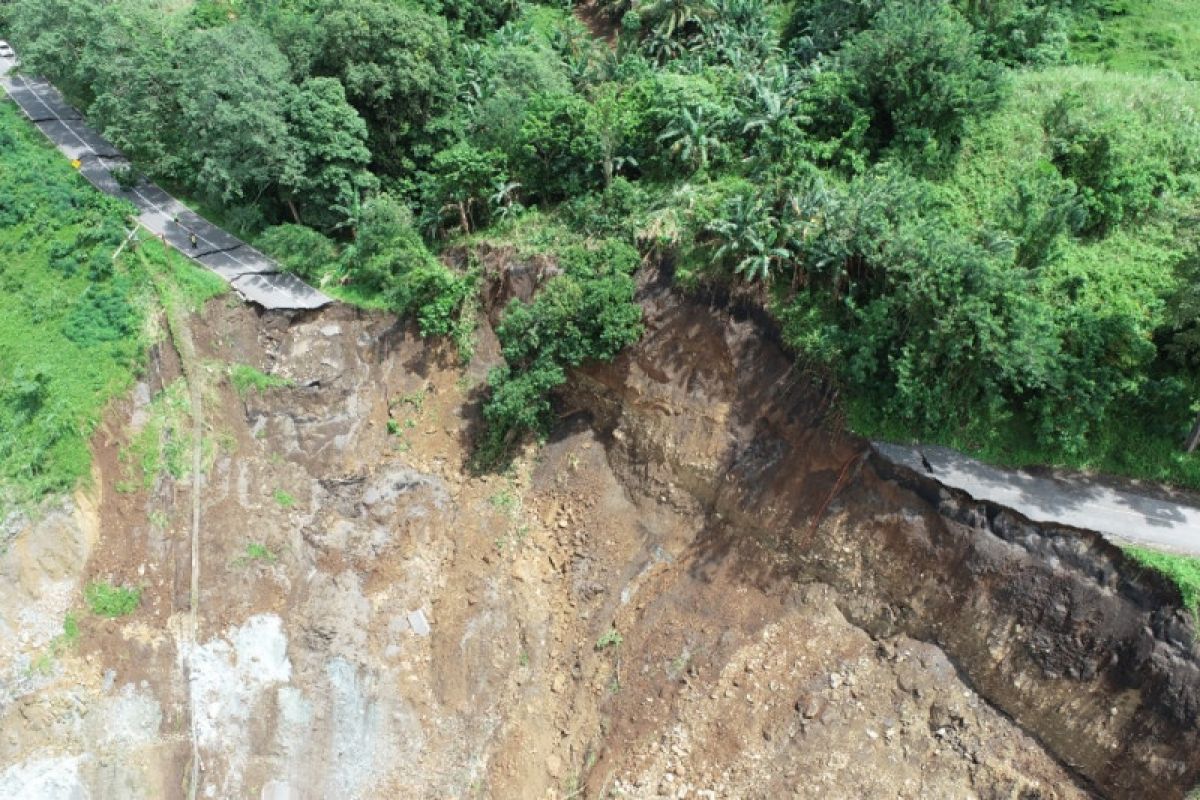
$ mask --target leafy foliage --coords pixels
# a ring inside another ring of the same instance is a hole
[[[483,448],[495,458],[552,418],[552,394],[576,366],[613,357],[640,330],[631,274],[644,259],[668,264],[683,287],[719,282],[774,313],[787,345],[841,380],[858,428],[941,439],[995,455],[1100,466],[1200,483],[1200,465],[1173,451],[1200,410],[1197,193],[1200,188],[1200,96],[1180,75],[1195,77],[1194,2],[1122,0],[1123,14],[1092,0],[610,0],[594,7],[615,42],[600,41],[565,9],[513,0],[203,0],[177,12],[132,0],[18,0],[5,12],[26,65],[61,84],[146,173],[182,184],[238,220],[291,269],[340,297],[414,316],[424,334],[451,336],[467,354],[485,280],[476,268],[447,266],[435,251],[484,239],[553,258],[563,269],[529,301],[505,309],[498,329],[504,360],[489,380]],[[46,188],[35,209],[18,194],[0,193],[0,223],[26,232],[44,210],[79,224],[49,237],[39,261],[74,290],[51,301],[13,289],[31,314],[72,346],[122,348],[140,327],[138,277],[104,259],[121,226],[97,224],[67,191]],[[24,427],[52,417],[57,379],[23,360],[2,407]],[[1073,61],[1101,61],[1110,71],[1065,66]]]
[[[85,591],[85,599],[92,612],[99,616],[114,618],[126,616],[134,612],[140,604],[141,590],[135,587],[115,586],[105,582],[97,582],[89,585]]]
[[[490,397],[482,410],[487,429],[480,453],[484,463],[494,463],[502,458],[523,432],[544,430],[551,411],[550,392],[566,381],[566,371],[590,361],[611,360],[623,347],[641,337],[641,307],[634,302],[634,284],[630,274],[639,262],[635,251],[623,244],[607,241],[597,246],[577,246],[567,250],[562,260],[563,274],[551,279],[529,304],[514,300],[506,308],[497,331],[506,363],[489,374]]]
[[[1200,608],[1200,559],[1151,550],[1139,547],[1127,547],[1124,552],[1135,562],[1159,572],[1168,578],[1179,590],[1183,604],[1194,616]]]

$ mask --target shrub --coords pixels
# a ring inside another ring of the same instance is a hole
[[[623,642],[623,637],[614,627],[600,636],[596,642],[594,648],[598,652],[611,647],[619,647]]]
[[[85,591],[85,599],[93,613],[100,616],[115,618],[131,614],[140,604],[141,588],[118,586],[114,586],[105,582],[98,582],[89,585]]]
[[[259,245],[291,272],[310,282],[318,282],[338,264],[338,255],[336,246],[330,239],[319,232],[306,226],[293,224],[284,224],[268,228],[259,238]]]
[[[230,367],[229,374],[231,382],[239,396],[243,398],[251,391],[262,393],[269,389],[293,386],[293,381],[280,376],[266,374],[249,365],[235,364]]]

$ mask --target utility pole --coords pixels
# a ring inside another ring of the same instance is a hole
[[[1184,449],[1186,453],[1190,454],[1194,452],[1200,444],[1200,416],[1199,414],[1185,442]]]

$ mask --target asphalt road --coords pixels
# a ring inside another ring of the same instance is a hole
[[[1120,544],[1134,544],[1180,553],[1200,555],[1200,507],[1103,486],[1084,477],[1039,477],[1020,470],[1006,470],[979,462],[953,450],[936,446],[918,447],[875,442],[873,446],[883,457],[930,476],[945,485],[962,490],[978,499],[984,499],[1013,509],[1036,521],[1053,522],[1095,531]],[[928,471],[921,463],[922,452],[932,468]]]
[[[226,279],[242,297],[267,309],[315,309],[331,303],[330,298],[288,273],[264,254],[202,218],[159,187],[143,179],[130,189],[122,188],[112,174],[130,164],[117,149],[84,122],[80,113],[69,105],[52,85],[43,80],[9,73],[15,65],[11,59],[0,58],[0,86],[25,114],[69,159],[79,162],[79,172],[92,184],[105,193],[130,201],[139,209],[139,220],[144,226],[180,252]]]
[[[143,181],[128,191],[120,187],[111,172],[129,165],[119,151],[84,123],[81,117],[47,81],[8,74],[14,63],[0,57],[0,86],[68,158],[79,160],[82,175],[105,193],[129,200],[140,209],[140,222],[181,252],[225,278],[246,299],[270,309],[312,309],[327,305],[331,299],[279,268],[271,259],[200,217],[156,185]],[[1134,543],[1177,552],[1200,555],[1200,508],[1136,493],[1109,488],[1084,479],[1046,478],[990,466],[948,449],[875,443],[876,450],[888,459],[929,475],[946,485],[1014,509],[1036,521],[1055,522],[1098,532],[1120,543]],[[922,463],[922,453],[933,469],[927,471]]]

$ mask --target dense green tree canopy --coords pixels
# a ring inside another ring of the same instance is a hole
[[[1093,0],[614,0],[578,8],[589,27],[560,5],[514,0],[217,0],[15,0],[0,17],[29,70],[51,77],[144,169],[218,205],[293,268],[332,291],[412,314],[426,333],[451,336],[466,355],[485,279],[467,252],[483,238],[523,258],[546,258],[558,272],[529,303],[509,305],[498,321],[505,364],[493,373],[483,413],[493,456],[550,418],[551,394],[578,365],[612,356],[639,333],[633,273],[642,262],[665,265],[686,290],[714,284],[770,311],[797,356],[843,386],[859,428],[1124,469],[1133,450],[1146,474],[1158,468],[1200,484],[1200,467],[1162,455],[1178,446],[1200,408],[1199,253],[1200,89],[1178,75],[1195,74],[1195,64],[1170,63],[1171,72],[1101,70],[1079,62],[1078,43],[1108,24]]]

